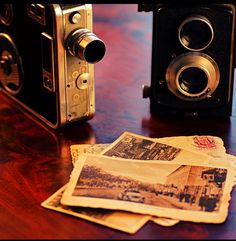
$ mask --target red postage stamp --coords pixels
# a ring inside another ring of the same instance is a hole
[[[197,137],[193,137],[193,140],[195,144],[198,148],[210,149],[218,147],[217,146],[217,144],[213,137],[205,136],[195,136]]]

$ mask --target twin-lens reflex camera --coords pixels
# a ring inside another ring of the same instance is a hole
[[[94,116],[95,108],[94,71],[94,64],[102,59],[104,56],[106,48],[104,42],[93,33],[92,4],[0,4],[0,91],[10,97],[13,101],[23,107],[44,122],[53,128],[56,129],[76,121],[90,119]]]
[[[175,3],[167,0],[154,4],[138,4],[138,11],[153,12],[152,64],[151,73],[151,86],[143,86],[143,98],[150,98],[150,109],[151,113],[159,115],[203,116],[217,116],[226,117],[231,115],[232,111],[232,102],[234,75],[234,69],[236,65],[235,56],[235,21],[235,12],[236,5],[235,1],[223,1],[221,2],[212,0],[204,1],[178,1]]]
[[[76,121],[91,119],[95,112],[94,65],[104,57],[106,49],[104,42],[93,33],[92,4],[32,4],[0,4],[0,91],[11,98],[14,103],[18,104],[55,129]],[[215,0],[201,1],[181,2],[175,3],[165,0],[152,4],[138,4],[138,11],[153,12],[152,66],[151,71],[151,86],[143,86],[143,97],[150,98],[150,107],[151,113],[163,115],[206,116],[230,116],[232,112],[234,69],[236,65],[235,44],[236,35],[235,26],[236,19],[235,15],[236,2],[228,0],[220,3]]]

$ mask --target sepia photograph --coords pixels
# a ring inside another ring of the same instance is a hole
[[[130,233],[134,233],[142,227],[151,217],[148,215],[144,215],[132,213],[121,211],[102,209],[87,208],[74,206],[68,206],[62,205],[60,201],[63,193],[66,187],[66,185],[60,188],[60,189],[47,199],[41,203],[41,206],[53,210],[74,216],[80,218],[93,222],[112,228],[125,232]]]
[[[114,209],[118,209],[140,213],[144,213],[156,216],[160,216],[183,220],[193,221],[222,222],[227,215],[228,202],[233,183],[233,174],[231,169],[227,168],[223,168],[211,165],[202,165],[192,162],[189,164],[185,162],[182,165],[170,162],[153,161],[147,162],[139,160],[130,160],[87,154],[79,157],[71,176],[68,187],[63,194],[61,202],[67,205],[76,205]]]
[[[173,161],[177,162],[185,157],[187,161],[187,159],[194,158],[202,162],[207,160],[208,162],[209,156],[205,154],[197,152],[193,152],[189,150],[186,150],[176,146],[167,144],[161,142],[161,138],[157,139],[148,138],[143,136],[134,134],[129,132],[124,132],[120,137],[100,153],[104,155],[112,157],[118,157],[127,159],[148,160],[154,160]]]
[[[73,165],[76,165],[75,164],[78,159],[79,155],[87,153],[94,154],[98,154],[103,150],[109,146],[109,144],[75,144],[70,146],[72,162]],[[180,220],[172,219],[168,218],[158,217],[153,216],[151,219],[153,222],[159,225],[163,226],[167,226],[169,227],[174,225],[178,223],[179,221]],[[134,214],[129,213],[129,216],[130,215],[132,216]],[[126,214],[127,216],[128,214],[128,213]]]

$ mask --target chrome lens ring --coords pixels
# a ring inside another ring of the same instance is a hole
[[[183,47],[189,50],[194,51],[201,51],[205,49],[210,45],[213,40],[214,36],[214,31],[212,26],[209,20],[203,16],[199,15],[192,15],[184,20],[181,24],[178,29],[178,36],[179,40]]]
[[[66,41],[66,45],[68,50],[71,55],[76,56],[83,60],[87,61],[89,63],[96,63],[100,61],[104,56],[106,51],[106,47],[103,41],[97,37],[94,33],[91,32],[87,29],[77,29],[68,36]]]
[[[216,89],[219,83],[220,79],[220,72],[217,63],[209,56],[203,53],[195,52],[189,52],[183,54],[172,60],[167,69],[166,76],[166,82],[169,90],[176,96],[184,100],[191,101],[195,101],[204,99],[209,98]],[[190,79],[183,79],[188,77]]]

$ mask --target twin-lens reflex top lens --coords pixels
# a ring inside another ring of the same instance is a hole
[[[200,51],[208,47],[212,41],[214,36],[214,32],[210,22],[209,21],[209,20],[202,16],[198,15],[194,15],[185,19],[181,24],[178,30],[178,35],[180,43],[187,49],[189,50],[196,51]]]

